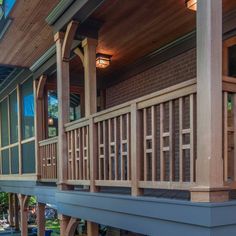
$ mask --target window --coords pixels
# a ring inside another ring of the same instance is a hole
[[[6,97],[6,99],[2,101],[0,105],[1,115],[1,146],[3,147],[8,145],[9,143],[9,137],[8,120],[8,100]]]
[[[22,120],[22,139],[26,139],[30,138],[34,136],[34,101],[33,88],[33,84],[32,79],[30,79],[21,86],[21,98],[22,112],[21,116]]]
[[[17,92],[16,90],[9,96],[9,100],[10,118],[10,140],[11,144],[16,143],[18,140],[18,111],[17,96]]]

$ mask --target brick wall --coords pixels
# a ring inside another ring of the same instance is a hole
[[[196,49],[192,49],[171,59],[163,63],[149,69],[141,73],[119,83],[111,87],[106,90],[106,108],[108,108],[125,102],[139,97],[162,89],[176,84],[196,77]]]

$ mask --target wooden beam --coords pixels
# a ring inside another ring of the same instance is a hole
[[[197,149],[196,178],[197,186],[192,192],[191,197],[192,201],[201,201],[205,202],[214,201],[224,201],[228,199],[228,194],[223,187],[223,170],[222,147],[222,0],[198,0],[197,21]]]
[[[66,230],[70,220],[70,217],[63,215],[59,214],[58,217],[58,218],[60,221],[60,236],[66,236]]]
[[[90,236],[97,236],[99,235],[98,224],[91,222],[87,221],[87,235]]]
[[[62,50],[62,56],[64,61],[68,61],[70,57],[71,48],[74,38],[76,32],[79,24],[77,21],[73,21],[73,19],[68,25],[66,31],[63,43]]]
[[[36,94],[37,99],[41,99],[39,100],[43,99],[45,84],[46,84],[47,76],[45,75],[41,75],[39,79],[39,81],[37,85],[37,89]]]

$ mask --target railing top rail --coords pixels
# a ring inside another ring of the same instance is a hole
[[[45,146],[49,144],[53,144],[58,142],[58,137],[55,137],[47,139],[40,141],[39,142],[39,146]]]
[[[236,93],[234,92],[236,92],[236,78],[228,76],[223,76],[223,91],[228,92]]]
[[[89,125],[89,118],[91,117],[86,117],[88,118],[82,118],[78,120],[65,124],[65,130],[66,132],[79,128],[84,127],[88,125]]]
[[[141,97],[127,102],[110,108],[99,112],[94,114],[89,117],[85,118],[72,122],[69,123],[65,125],[65,130],[68,131],[78,128],[83,127],[89,124],[89,120],[90,118],[94,118],[94,122],[96,123],[105,120],[109,119],[125,114],[129,113],[131,110],[131,105],[137,103],[139,109],[150,106],[154,101],[154,103],[158,103],[159,102],[155,99],[158,97],[165,96],[164,98],[160,100],[160,102],[164,102],[166,100],[170,100],[196,92],[196,78],[189,80],[178,84],[147,95]],[[177,93],[173,96],[174,91],[175,92]]]

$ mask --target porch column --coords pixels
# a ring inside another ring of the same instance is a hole
[[[97,40],[95,39],[87,38],[83,40],[82,45],[82,46],[84,50],[84,71],[85,91],[85,116],[87,117],[92,114],[97,112],[97,88],[96,67],[96,54]]]
[[[17,194],[14,194],[14,226],[16,231],[20,230],[19,229],[19,206],[17,196]]]
[[[59,116],[58,123],[58,171],[59,187],[64,190],[67,186],[64,184],[67,179],[67,144],[66,135],[64,131],[64,125],[69,122],[69,112],[70,104],[69,99],[70,91],[69,86],[70,88],[69,73],[69,62],[63,60],[62,53],[62,48],[64,35],[59,32],[55,34],[54,39],[56,44],[57,62],[57,85],[58,107],[58,118]]]
[[[27,236],[28,234],[28,208],[27,210],[28,202],[28,196],[21,194],[18,195],[20,206],[20,210],[21,208],[20,213],[21,219],[20,223],[21,235]]]
[[[61,215],[58,215],[58,219],[60,220],[60,234],[61,236],[65,236],[66,234],[67,227],[69,223],[70,219],[70,217],[63,215],[59,214]]]
[[[14,225],[13,214],[14,216],[14,206],[13,195],[15,194],[10,193],[8,194],[9,200],[9,214],[8,218],[10,227],[13,227]]]
[[[197,150],[196,173],[196,179],[197,187],[191,190],[191,201],[202,202],[217,202],[226,201],[228,198],[228,191],[224,188],[223,179],[222,139],[222,0],[198,0],[197,13]]]
[[[39,203],[38,201],[37,208],[37,220],[38,232],[38,236],[44,236],[45,234],[45,204],[43,203]]]
[[[84,50],[84,70],[85,92],[85,117],[88,117],[93,114],[97,112],[97,89],[96,66],[96,54],[97,40],[95,39],[87,38],[82,41],[82,46]],[[90,148],[89,146],[90,158],[90,191],[92,192],[96,192],[97,190],[96,185],[95,187],[95,182],[97,170],[97,155],[96,150],[97,150],[96,146],[97,142],[96,137],[96,128],[93,121],[93,118],[90,119],[89,132],[89,142]]]
[[[87,235],[90,236],[99,236],[99,229],[98,224],[91,222],[87,221]]]

